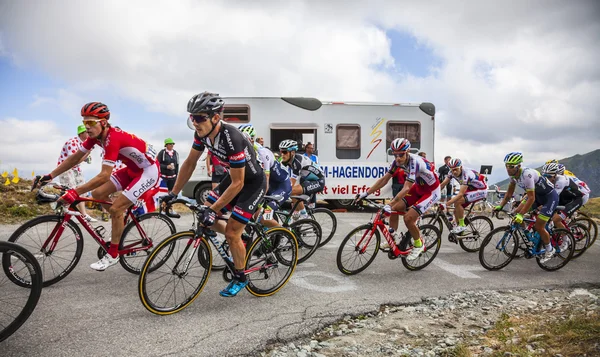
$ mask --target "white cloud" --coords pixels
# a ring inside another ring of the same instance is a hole
[[[473,1],[457,4],[444,1],[414,2],[381,1],[367,2],[279,2],[181,1],[172,3],[139,1],[121,2],[114,0],[92,6],[87,2],[11,2],[0,6],[0,29],[5,50],[21,66],[37,66],[68,82],[73,87],[63,89],[63,107],[76,114],[82,102],[80,95],[108,89],[146,106],[149,110],[182,116],[187,101],[193,93],[208,89],[225,95],[278,96],[312,96],[323,99],[370,101],[431,101],[438,107],[436,159],[438,163],[445,154],[464,156],[476,164],[500,164],[506,151],[523,150],[531,160],[545,161],[547,155],[562,157],[597,149],[600,145],[596,115],[600,110],[600,46],[600,7],[594,2],[509,1],[504,3]],[[392,69],[399,66],[390,55],[390,41],[384,33],[389,29],[407,31],[440,58],[442,64],[431,77],[420,78],[405,74],[397,76]],[[163,128],[135,128],[147,141],[161,143],[166,131],[181,143],[191,139],[184,126],[167,125]]]

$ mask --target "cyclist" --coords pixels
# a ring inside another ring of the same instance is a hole
[[[577,183],[569,177],[563,174],[564,169],[561,169],[559,164],[555,163],[544,164],[542,170],[543,176],[547,178],[553,185],[559,197],[559,205],[565,206],[565,210],[559,214],[554,214],[552,220],[557,227],[567,229],[562,223],[562,220],[572,216],[583,204],[583,192],[581,192]]]
[[[447,164],[450,170],[450,174],[441,182],[441,191],[453,179],[457,180],[460,185],[460,189],[457,195],[446,202],[447,206],[455,204],[454,216],[458,225],[450,232],[457,234],[464,232],[466,228],[464,221],[464,209],[470,204],[486,198],[487,194],[487,185],[485,181],[485,177],[476,171],[462,166],[462,160],[455,158],[450,160]]]
[[[539,234],[545,245],[545,254],[539,261],[543,263],[549,260],[553,257],[555,250],[552,246],[550,240],[550,236],[545,226],[552,215],[558,203],[558,195],[554,188],[554,185],[546,178],[539,174],[537,170],[522,166],[523,156],[522,152],[511,152],[505,156],[504,161],[507,172],[510,178],[510,183],[506,193],[499,205],[494,208],[500,211],[512,196],[517,185],[527,193],[525,197],[515,210],[516,215],[514,221],[519,224],[523,222],[523,215],[530,211],[534,205],[539,208],[539,212],[534,228]]]
[[[287,139],[280,142],[279,146],[281,157],[281,162],[287,167],[290,174],[292,186],[292,195],[297,195],[304,194],[310,196],[314,194],[322,192],[325,186],[325,179],[323,173],[316,163],[307,157],[296,153],[298,149],[298,144],[296,141]],[[292,213],[295,219],[301,219],[309,217],[302,202],[298,206],[298,211]]]
[[[254,127],[250,124],[245,124],[237,127],[247,138],[253,145],[263,166],[263,168],[266,178],[267,186],[266,190],[268,195],[279,195],[285,198],[282,202],[288,199],[291,193],[292,189],[289,172],[282,166],[280,162],[276,160],[273,153],[267,148],[255,141],[256,133]],[[262,224],[267,227],[272,227],[279,226],[278,222],[272,218],[272,214],[268,214],[267,210],[272,212],[278,209],[278,202],[272,201],[267,204],[266,213],[263,217]]]
[[[571,175],[568,175],[564,165],[560,164],[559,165],[559,170],[558,174],[567,176],[568,178],[576,183],[580,191],[583,195],[582,200],[582,205],[585,205],[588,201],[591,193],[591,189],[589,187],[586,183],[575,176],[571,173]]]
[[[43,176],[39,181],[42,185],[47,183],[54,177],[70,169],[76,164],[96,145],[102,147],[105,153],[103,159],[101,172],[87,183],[69,190],[60,198],[63,203],[70,204],[79,199],[82,194],[92,191],[92,198],[99,200],[110,201],[109,195],[117,191],[123,191],[107,209],[112,221],[112,235],[110,247],[106,255],[97,262],[90,265],[93,270],[102,271],[119,262],[118,248],[124,225],[124,214],[127,208],[133,205],[143,193],[154,187],[158,183],[159,175],[159,168],[156,158],[156,152],[152,146],[136,136],[111,126],[109,122],[110,114],[109,108],[101,102],[91,102],[84,105],[81,110],[84,124],[89,137],[83,142],[76,153],[69,157],[49,174]],[[127,166],[113,173],[113,168],[119,159]]]
[[[190,178],[202,153],[206,149],[223,163],[229,166],[229,170],[216,188],[211,191],[205,204],[208,208],[204,212],[201,223],[205,226],[224,234],[231,251],[235,268],[233,279],[226,288],[219,292],[222,297],[233,297],[248,284],[244,271],[246,250],[241,238],[242,232],[255,211],[258,203],[265,194],[266,182],[264,173],[257,160],[257,156],[251,144],[236,127],[221,121],[225,101],[217,94],[204,92],[193,96],[188,103],[187,110],[190,114],[188,120],[188,126],[194,130],[194,141],[189,154],[181,166],[180,171],[172,191],[161,200],[167,202],[174,200]],[[226,222],[217,219],[217,212],[223,214],[232,211],[231,218]]]
[[[417,222],[418,218],[440,199],[441,192],[439,179],[435,172],[432,164],[420,156],[409,152],[411,147],[410,141],[404,138],[398,138],[391,142],[390,148],[395,158],[392,167],[405,167],[407,174],[406,181],[402,189],[384,209],[389,215],[392,210],[398,211],[407,212],[404,216],[404,222],[408,229],[412,237],[419,237],[414,239],[414,246],[406,260],[413,260],[417,259],[424,249],[423,239],[417,226]],[[369,191],[373,192],[370,188]]]
[[[553,160],[549,160],[544,164],[548,164],[555,163],[560,165],[559,161],[556,159],[551,159]],[[564,175],[569,176],[575,176],[572,172],[568,170],[564,170]],[[564,165],[562,165],[563,167],[564,169]]]

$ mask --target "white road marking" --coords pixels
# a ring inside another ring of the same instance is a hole
[[[357,286],[347,277],[344,277],[326,272],[313,270],[314,271],[296,271],[290,281],[293,284],[303,288],[325,293],[336,293],[356,290]],[[333,282],[328,282],[327,285],[318,285],[310,282],[308,278],[312,276],[318,279],[328,278],[328,280],[333,280]]]
[[[471,271],[480,271],[483,269],[481,266],[469,265],[455,265],[443,260],[436,257],[432,264],[448,272],[461,278],[468,279],[479,279],[479,276],[470,272]]]

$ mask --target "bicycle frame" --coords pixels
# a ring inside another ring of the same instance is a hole
[[[366,250],[373,236],[374,236],[375,230],[379,229],[383,234],[390,247],[392,253],[394,257],[405,256],[409,254],[411,250],[403,251],[397,246],[382,217],[383,215],[383,211],[384,210],[380,209],[370,223],[373,225],[370,230],[366,231],[362,238],[358,241],[356,247],[358,251],[362,243],[366,240],[365,244],[360,249],[362,255]],[[394,215],[404,215],[406,212],[392,211],[391,214]],[[428,248],[424,247],[424,251]]]

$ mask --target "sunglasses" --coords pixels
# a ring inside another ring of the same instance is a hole
[[[514,169],[518,167],[518,165],[508,165],[508,164],[504,166],[509,169]]]
[[[83,124],[87,126],[92,127],[96,126],[97,124],[103,120],[104,119],[86,119],[88,120],[83,120]]]
[[[395,153],[392,155],[396,158],[400,158],[405,156],[406,154],[406,152],[402,152],[404,153]]]
[[[549,178],[553,178],[557,175],[553,174],[543,173],[545,174],[542,174],[543,177]]]
[[[198,114],[190,114],[189,119],[194,122],[197,123],[201,123],[206,121],[210,119],[210,116],[206,115]]]
[[[290,152],[286,150],[280,150],[280,153],[283,155],[287,154]]]

